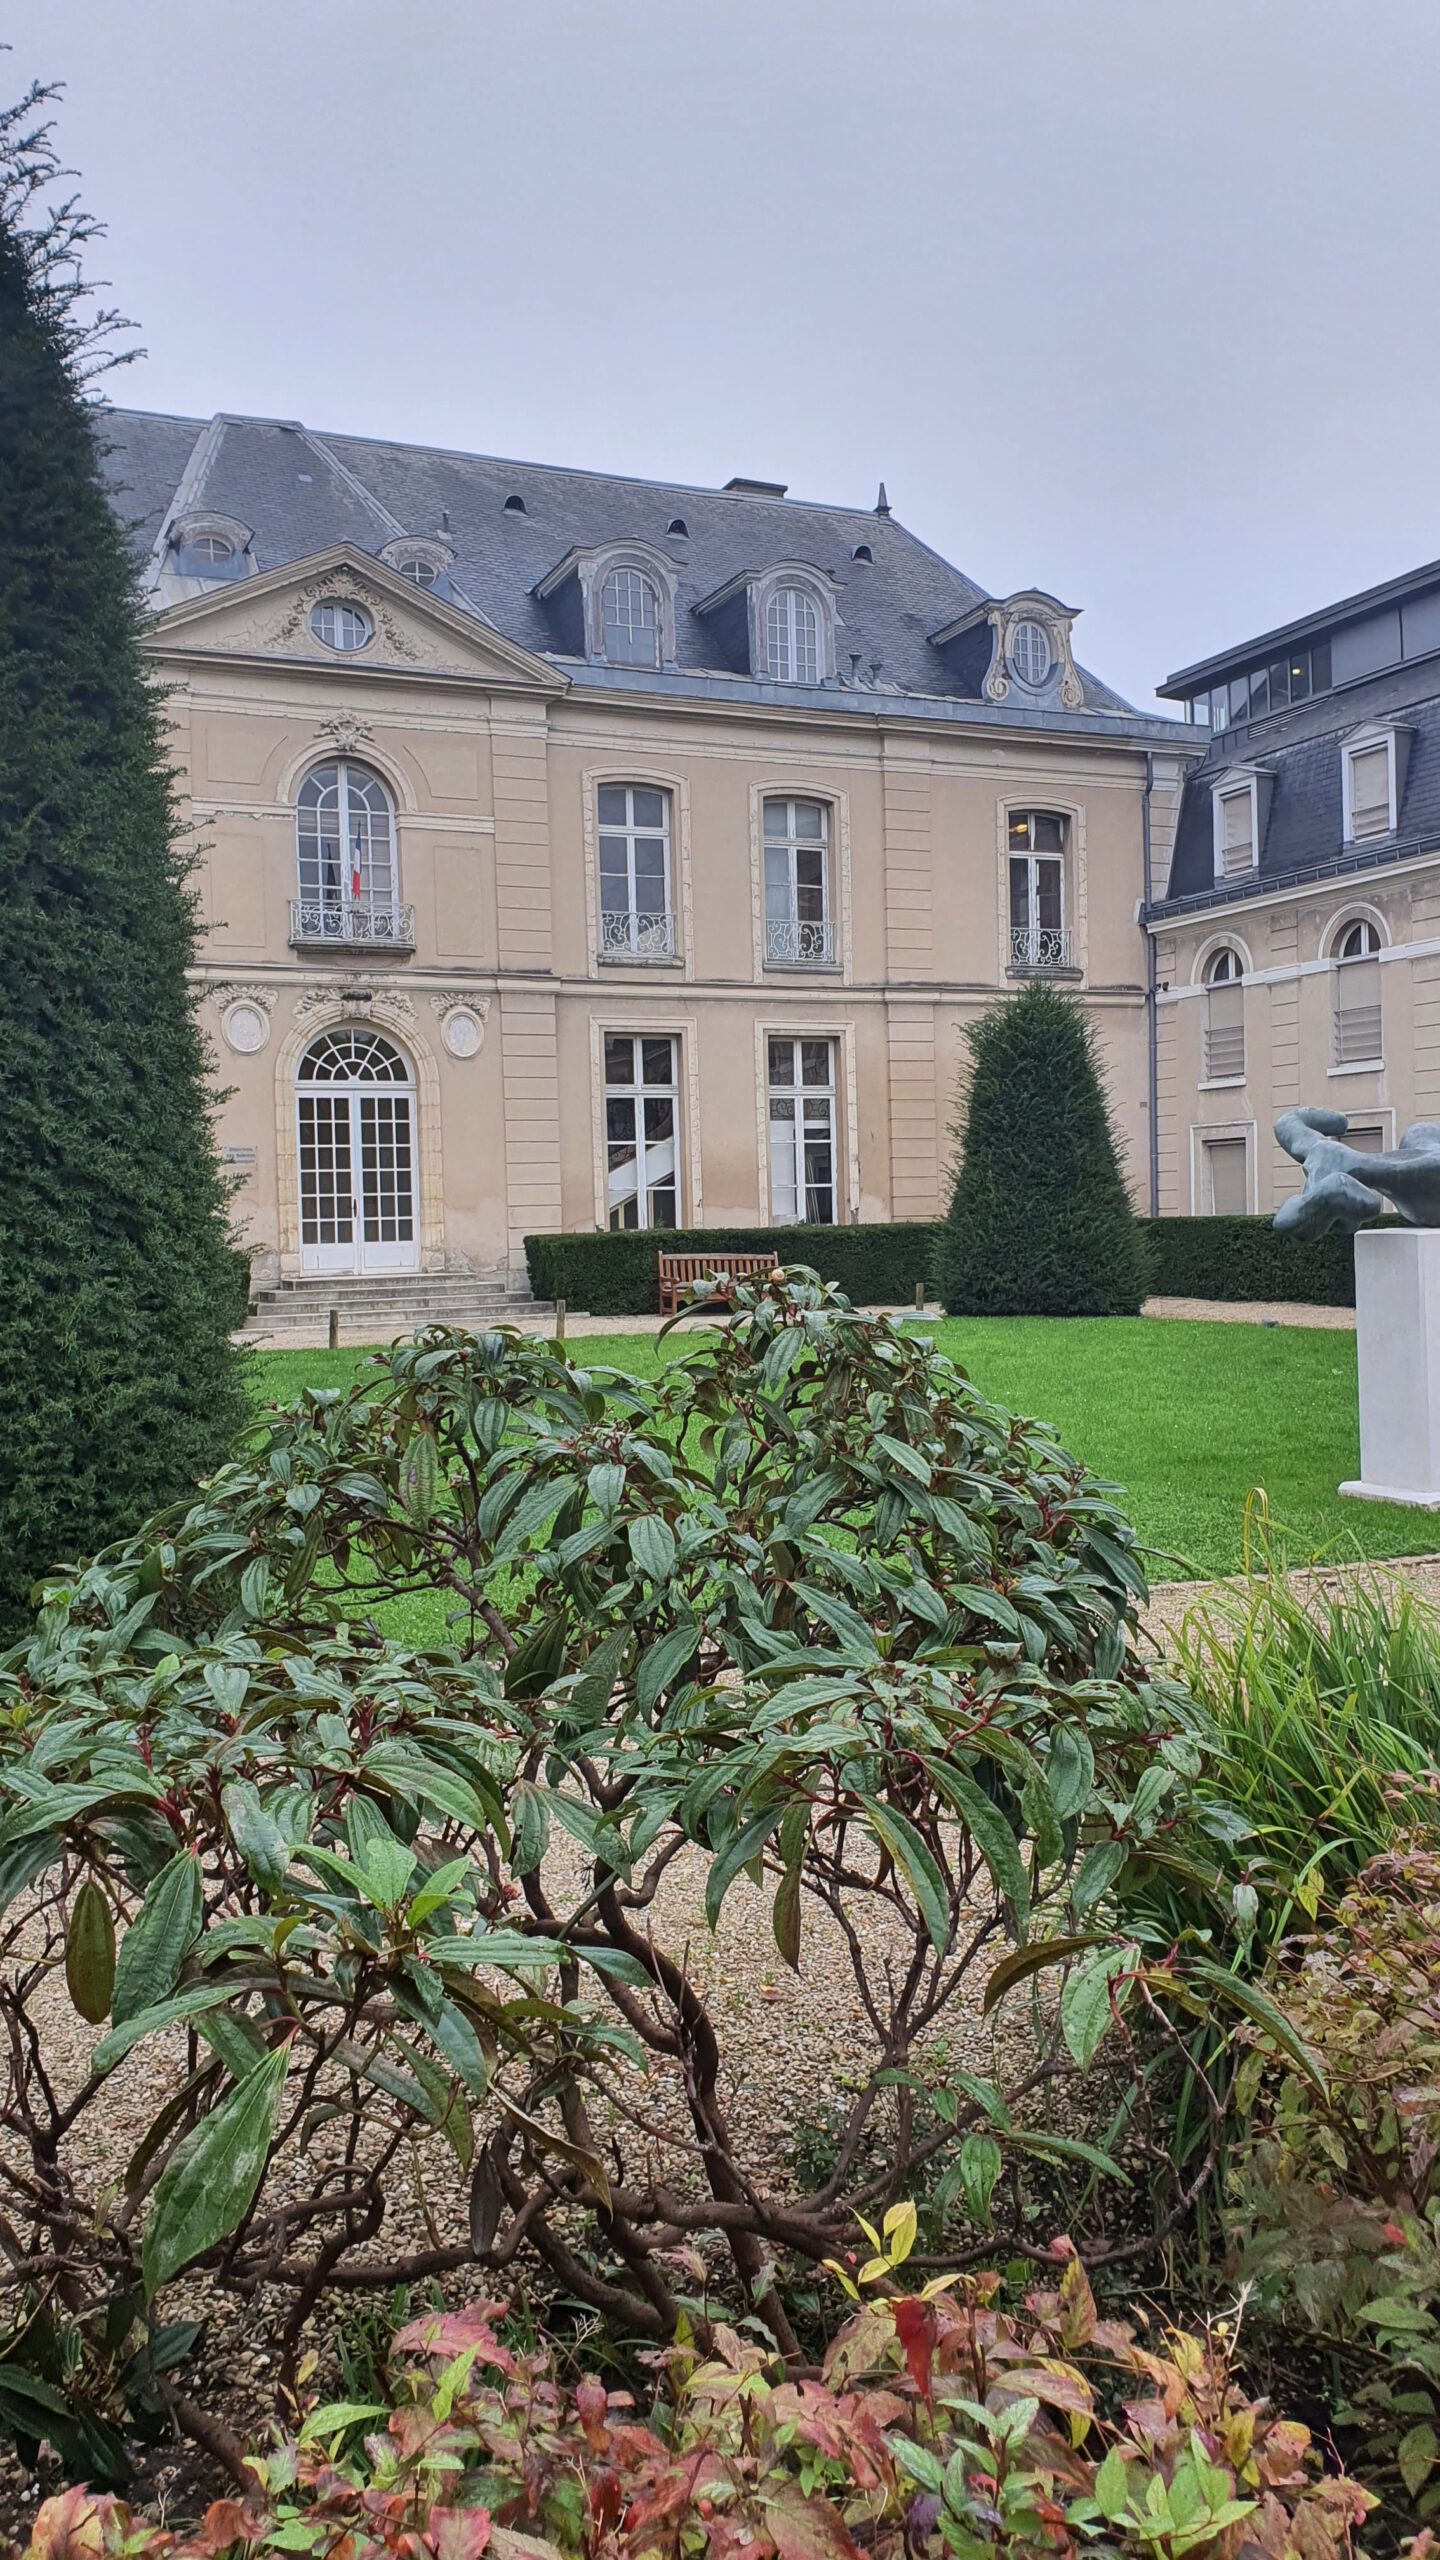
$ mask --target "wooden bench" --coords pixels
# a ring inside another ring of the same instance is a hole
[[[773,1269],[775,1258],[771,1252],[659,1253],[657,1257],[660,1313],[670,1315],[680,1312],[682,1293],[716,1278],[737,1279]]]

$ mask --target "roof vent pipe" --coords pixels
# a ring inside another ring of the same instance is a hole
[[[889,518],[891,511],[885,484],[882,479],[879,484],[878,495],[874,513],[880,518]]]

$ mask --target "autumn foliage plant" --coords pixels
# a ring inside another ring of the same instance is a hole
[[[559,2289],[641,2340],[712,2339],[709,2285],[797,2361],[790,2281],[853,2252],[856,2219],[921,2186],[931,2265],[1044,2255],[1018,2177],[1036,2158],[1077,2181],[1071,2228],[1090,2263],[1140,2254],[1181,2207],[1152,2067],[1200,1998],[1242,1996],[1223,1968],[1145,1943],[1145,1891],[1157,1873],[1205,1898],[1208,1849],[1190,1798],[1204,1724],[1129,1642],[1143,1579],[1115,1501],[1040,1428],[989,1406],[946,1359],[801,1273],[739,1292],[736,1314],[645,1383],[510,1333],[427,1332],[375,1362],[354,1393],[311,1393],[275,1413],[199,1496],[51,1586],[35,1632],[0,1665],[0,2230],[11,2345],[0,2344],[0,2420],[59,2443],[72,2467],[118,2466],[126,2389],[192,2424],[169,2288],[196,2270],[243,2297],[282,2301],[281,2381],[294,2390],[308,2318],[327,2294],[538,2262]],[[688,1873],[712,1924],[742,1874],[766,1891],[778,1957],[803,1974],[812,1931],[832,1932],[859,2010],[853,2090],[824,2184],[803,2196],[735,2139],[723,2015],[705,1996],[662,1887]],[[989,2074],[949,2064],[946,2026],[985,1976],[1016,2013]],[[1108,2146],[1063,2113],[1064,2089],[1103,2043],[1124,2090]],[[427,1653],[385,1640],[384,1603],[419,1590],[446,1596],[453,1643]],[[76,2079],[57,2077],[38,2021],[61,1976],[94,2041]],[[143,2134],[116,2159],[105,2142],[114,2072],[149,2105]],[[420,2229],[394,2236],[398,2194],[415,2199]]]

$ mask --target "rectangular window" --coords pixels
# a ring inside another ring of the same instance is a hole
[[[1344,1143],[1356,1152],[1367,1154],[1378,1154],[1386,1152],[1386,1138],[1382,1127],[1372,1124],[1366,1124],[1358,1127],[1351,1125],[1346,1132]]]
[[[1254,837],[1254,798],[1250,785],[1220,795],[1219,868],[1222,877],[1238,876],[1254,868],[1256,856]]]
[[[1069,967],[1070,949],[1064,909],[1064,857],[1066,820],[1058,812],[1011,812],[1008,831],[1009,855],[1010,968],[1029,971]]]
[[[1270,709],[1269,670],[1262,668],[1252,672],[1249,681],[1249,716],[1253,718],[1262,716]]]
[[[1248,1213],[1247,1146],[1244,1138],[1205,1141],[1203,1148],[1206,1212],[1213,1215],[1243,1215]]]
[[[599,957],[609,960],[669,959],[674,954],[674,933],[670,894],[670,799],[663,790],[623,785],[601,785],[597,797],[601,924]]]
[[[786,966],[833,966],[836,955],[829,894],[828,809],[823,802],[806,799],[767,798],[763,811],[766,964]]]
[[[1330,690],[1332,683],[1331,650],[1329,641],[1314,643],[1310,651],[1311,675],[1311,692],[1316,694]]]
[[[1220,686],[1213,690],[1211,696],[1211,726],[1218,733],[1229,726],[1229,699],[1228,686]]]
[[[1248,716],[1249,700],[1249,675],[1232,679],[1229,688],[1229,712],[1231,723],[1242,720]]]
[[[604,1063],[609,1225],[612,1230],[678,1226],[681,1213],[678,1153],[678,1041],[668,1037],[605,1034]]]
[[[1335,1064],[1346,1065],[1379,1060],[1382,1054],[1382,1028],[1380,962],[1373,956],[1339,962],[1335,974]]]
[[[771,1216],[774,1223],[836,1223],[835,1042],[825,1039],[771,1037],[768,1042],[768,1083]]]
[[[1390,786],[1391,756],[1389,742],[1382,742],[1348,753],[1350,819],[1349,838],[1357,840],[1388,833],[1393,825]]]
[[[1288,660],[1282,659],[1270,665],[1269,674],[1269,684],[1270,706],[1272,710],[1286,706],[1290,699],[1290,665]]]

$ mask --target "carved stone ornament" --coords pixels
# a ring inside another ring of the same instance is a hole
[[[1083,707],[1083,687],[1074,663],[1070,639],[1075,614],[1039,591],[1025,591],[1006,599],[993,602],[986,608],[993,635],[991,662],[981,689],[985,700],[1002,704],[1016,691],[1022,700],[1042,704],[1055,698],[1064,709],[1074,711]],[[1011,672],[1015,630],[1024,622],[1038,625],[1049,645],[1050,665],[1044,684],[1033,688],[1015,685]]]
[[[440,1020],[442,1041],[448,1053],[458,1060],[466,1060],[478,1054],[483,1044],[491,1003],[490,996],[475,997],[468,994],[438,993],[430,996],[430,1006]]]
[[[358,595],[396,657],[419,664],[420,652],[395,619],[388,602],[362,575],[348,571],[327,573],[304,582],[293,594],[289,610],[274,630],[273,639],[277,644],[287,642],[303,629],[308,635],[311,611],[316,604],[327,601],[344,602]]]
[[[374,732],[370,725],[351,717],[340,715],[319,724],[314,732],[317,745],[328,746],[339,757],[353,756],[374,745]]]

